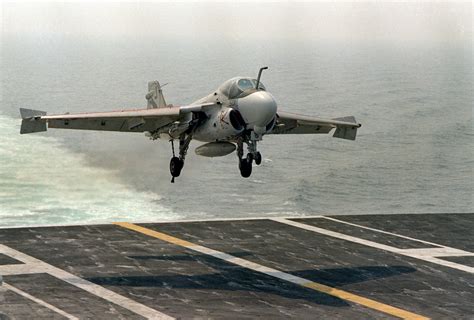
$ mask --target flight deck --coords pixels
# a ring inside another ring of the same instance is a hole
[[[391,214],[386,215],[351,215],[214,220],[150,223],[119,222],[111,224],[9,228],[0,229],[0,274],[4,277],[0,291],[0,319],[290,319],[474,319],[474,214]]]

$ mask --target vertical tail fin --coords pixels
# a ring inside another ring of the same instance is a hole
[[[159,82],[157,81],[152,81],[148,83],[148,92],[146,96],[147,102],[148,102],[147,107],[148,109],[153,108],[162,108],[167,106],[167,105],[162,92],[162,87],[166,85],[161,86]]]

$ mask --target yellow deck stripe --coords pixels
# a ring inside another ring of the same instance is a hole
[[[274,269],[262,266],[252,262],[239,258],[211,249],[156,231],[130,223],[124,222],[117,222],[116,225],[162,240],[180,246],[202,253],[208,254],[232,263],[243,266],[247,268],[267,274],[277,278],[292,282],[317,291],[348,301],[397,317],[404,319],[417,320],[427,320],[429,318],[401,309],[363,297],[338,289],[308,280]],[[258,266],[254,269],[252,266]]]

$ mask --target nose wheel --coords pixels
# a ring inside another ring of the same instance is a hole
[[[262,161],[262,157],[260,152],[257,151],[254,157],[254,158],[256,165],[260,165]]]
[[[252,159],[251,154],[248,154],[246,158],[243,158],[239,159],[239,166],[240,172],[242,177],[246,178],[250,177],[250,176],[252,172]]]
[[[237,153],[239,160],[239,169],[242,177],[247,178],[251,176],[252,170],[252,165],[254,161],[256,165],[260,165],[262,161],[261,153],[256,150],[256,142],[248,142],[249,148],[248,146],[249,151],[246,157],[243,157],[243,142],[237,142]]]

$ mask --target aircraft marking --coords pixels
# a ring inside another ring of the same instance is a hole
[[[436,257],[447,256],[469,256],[473,254],[470,252],[447,247],[439,248],[406,249],[402,249],[368,240],[363,239],[337,232],[310,225],[295,221],[290,220],[283,218],[270,218],[270,220],[293,226],[299,228],[315,232],[336,238],[383,250],[434,263],[440,265],[463,271],[470,273],[474,273],[474,268],[450,261],[439,259]]]
[[[52,305],[27,293],[9,284],[4,282],[3,285],[6,289],[14,292],[26,298],[55,312],[67,318],[68,319],[74,320],[78,320],[80,319],[76,317]]]
[[[31,256],[2,244],[0,244],[0,253],[4,254],[24,263],[24,265],[8,265],[0,267],[0,273],[4,275],[19,275],[27,273],[46,273],[68,283],[84,290],[98,297],[106,300],[144,317],[151,319],[159,319],[170,320],[174,318],[121,295],[103,287],[86,280]]]
[[[272,268],[268,267],[219,251],[199,245],[190,242],[173,236],[134,224],[126,222],[116,222],[115,224],[121,227],[147,235],[179,246],[229,262],[251,270],[260,272],[273,277],[299,285],[348,301],[397,317],[404,319],[429,319],[429,318],[370,299],[360,296],[338,289],[318,283]]]

